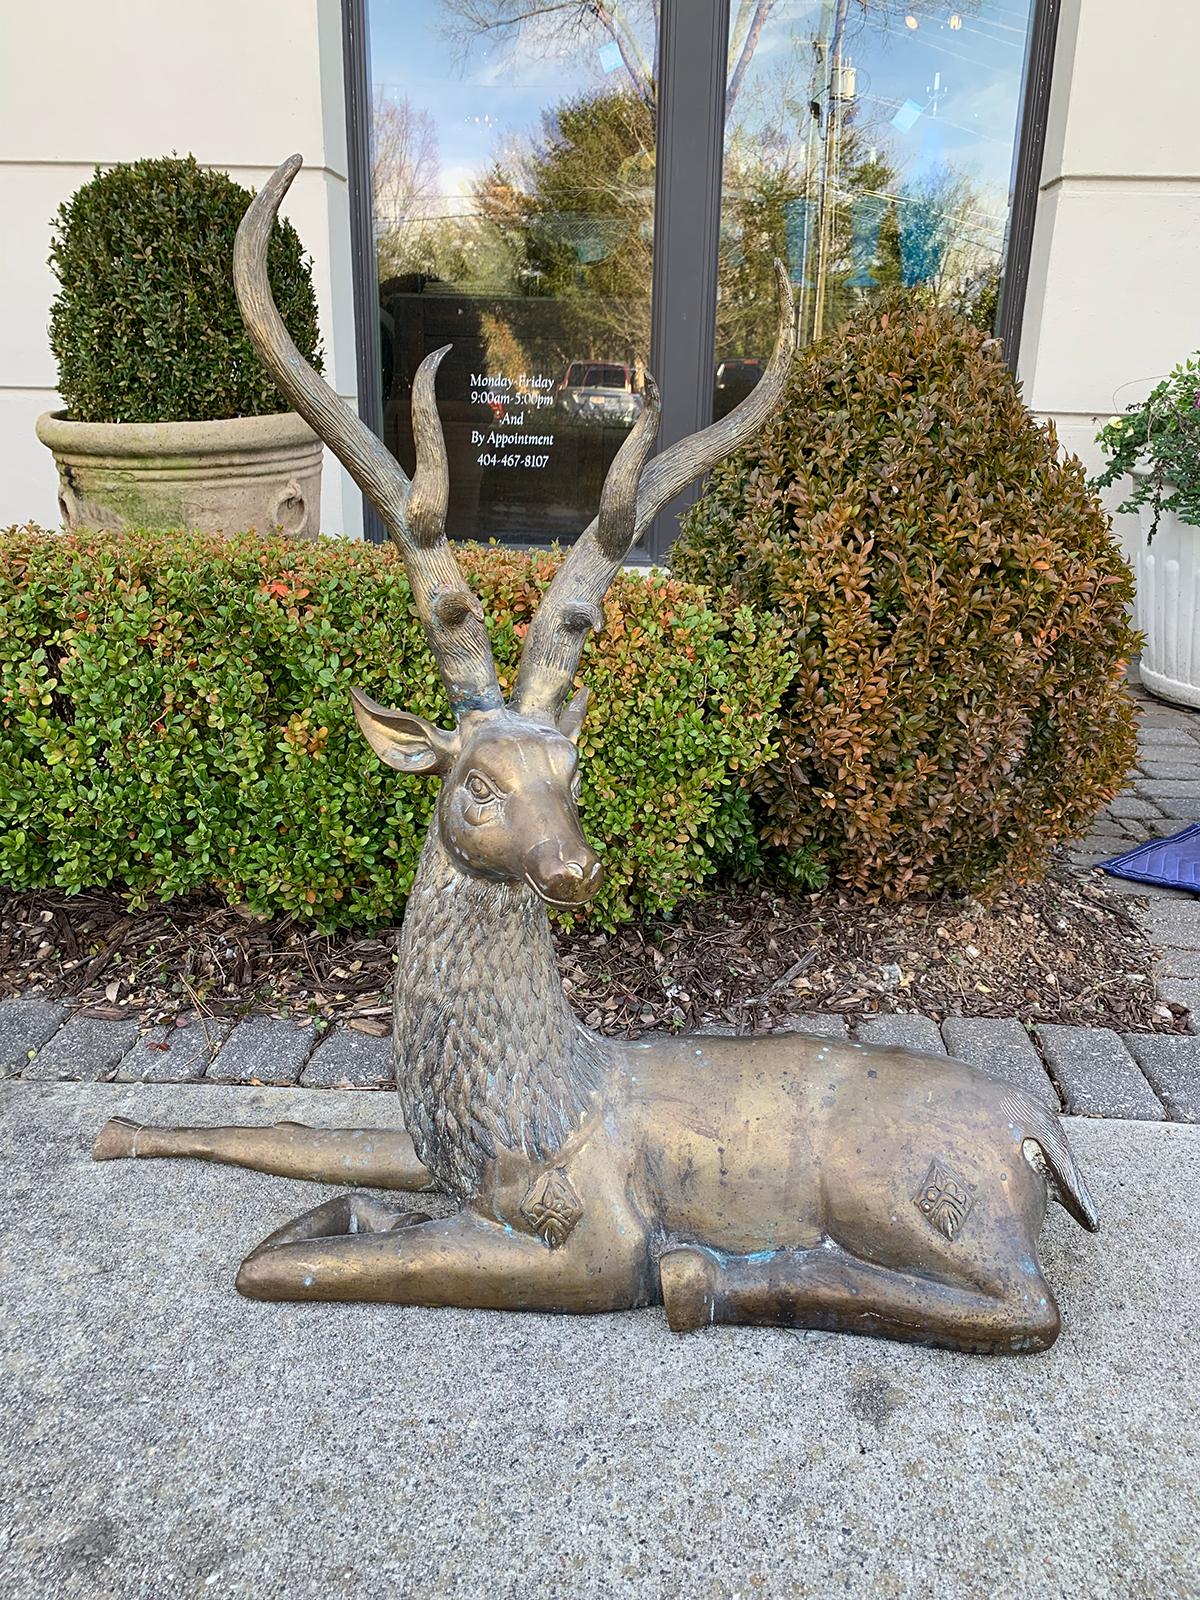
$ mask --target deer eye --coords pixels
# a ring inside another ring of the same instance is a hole
[[[482,804],[500,799],[499,793],[491,783],[480,773],[473,771],[466,780],[466,786],[473,799],[478,803]]]

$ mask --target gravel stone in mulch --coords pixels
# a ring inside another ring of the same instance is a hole
[[[1000,895],[988,903],[947,899],[876,906],[754,889],[714,893],[644,925],[559,937],[561,971],[574,1004],[590,1025],[617,1035],[708,1027],[741,1032],[801,1025],[805,1016],[918,1013],[935,1018],[1020,1016],[1022,1020],[1146,1033],[1186,1031],[1182,1007],[1166,1005],[1155,994],[1151,948],[1123,898],[1109,892],[1101,876],[1059,865],[1042,882]],[[198,896],[135,912],[116,895],[42,893],[0,896],[0,996],[34,993],[81,1003],[93,1014],[168,1020],[185,1014],[231,1016],[259,1012],[342,1021],[355,1031],[381,1036],[390,1031],[390,990],[395,932],[321,935],[291,917],[264,921]]]

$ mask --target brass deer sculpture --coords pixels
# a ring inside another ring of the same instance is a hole
[[[288,1122],[268,1128],[148,1128],[117,1118],[99,1133],[95,1158],[185,1156],[364,1189],[446,1189],[463,1203],[450,1218],[430,1219],[354,1189],[277,1230],[244,1259],[236,1285],[247,1296],[596,1313],[662,1302],[672,1329],[714,1323],[769,1323],[865,1333],[974,1351],[1042,1351],[1059,1333],[1058,1311],[1035,1249],[1049,1195],[1092,1231],[1096,1212],[1055,1116],[1016,1089],[955,1060],[802,1036],[676,1037],[629,1044],[598,1037],[573,1015],[558,977],[545,903],[579,907],[598,890],[603,867],[579,827],[577,743],[588,697],[574,683],[587,633],[601,627],[601,599],[632,545],[667,501],[756,432],[783,398],[791,351],[791,290],[779,268],[779,338],[760,385],[727,417],[647,462],[659,416],[654,384],[605,481],[597,518],[572,546],[529,629],[512,698],[503,702],[481,607],[464,582],[444,532],[449,476],[433,390],[441,350],[422,361],[412,392],[417,463],[413,481],[298,354],[270,297],[265,255],[276,212],[302,161],[295,155],[277,170],[245,214],[233,264],[244,322],[280,389],[328,444],[381,513],[399,550],[457,722],[450,731],[355,694],[354,715],[379,758],[402,773],[438,773],[442,787],[403,922],[394,1005],[396,1079],[406,1132],[316,1130]]]

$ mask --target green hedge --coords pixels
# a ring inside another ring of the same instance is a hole
[[[0,883],[12,888],[122,889],[137,901],[206,889],[260,913],[294,912],[328,927],[386,923],[401,914],[437,785],[384,770],[355,730],[347,696],[352,682],[379,700],[447,722],[445,698],[414,613],[401,563],[393,550],[334,540],[305,545],[191,535],[105,534],[49,535],[30,527],[0,535]],[[606,885],[589,913],[601,926],[669,907],[723,863],[753,850],[746,776],[768,756],[792,660],[777,628],[744,608],[719,617],[699,589],[677,580],[620,575],[606,603],[606,632],[584,655],[581,676],[594,692],[583,741],[584,828],[607,862]],[[460,557],[487,610],[502,681],[512,682],[521,635],[555,567],[555,558],[467,547]]]

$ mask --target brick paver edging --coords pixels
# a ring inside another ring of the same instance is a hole
[[[236,1023],[194,1019],[182,1027],[139,1029],[135,1020],[113,1021],[66,1013],[41,1001],[18,999],[0,1002],[0,1076],[39,1081],[94,1081],[199,1082],[289,1087],[388,1088],[392,1079],[391,1041],[338,1025],[324,1032],[283,1019],[255,1016]],[[1014,1019],[951,1018],[940,1026],[930,1017],[897,1013],[858,1018],[854,1027],[841,1015],[823,1014],[804,1018],[795,1031],[959,1057],[997,1078],[1014,1083],[1054,1109],[1077,1115],[1143,1120],[1200,1121],[1200,1037],[1193,1035],[1117,1035],[1110,1030],[1043,1025],[1032,1032]],[[47,1037],[52,1010],[58,1021]]]

